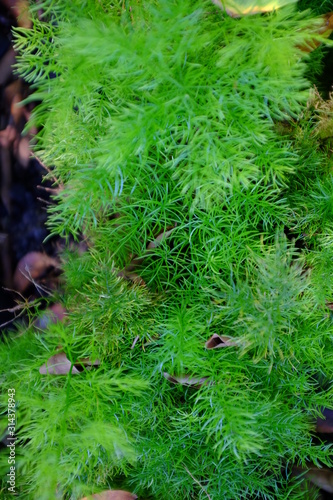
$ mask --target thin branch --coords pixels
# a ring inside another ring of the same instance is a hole
[[[33,152],[32,151],[32,155],[46,171],[54,181],[54,183],[58,184],[61,189],[63,188],[63,184],[55,177],[51,169],[45,165],[39,157]]]
[[[20,271],[23,276],[35,286],[37,292],[42,296],[42,295],[41,291],[49,295],[52,293],[52,290],[40,284],[36,283],[36,282],[32,277],[29,269],[27,265],[25,269],[26,273],[25,274],[22,270]]]
[[[16,290],[6,287],[2,287],[3,289],[3,290],[17,294],[23,301],[26,301],[26,299],[21,293]]]
[[[134,340],[131,347],[131,350],[134,348],[137,342],[140,338],[139,335],[137,335]]]
[[[29,302],[25,300],[25,302],[21,304],[18,304],[18,305],[11,308],[0,309],[0,313],[5,312],[13,313],[20,310],[32,307],[38,303],[38,300],[34,300]]]
[[[199,485],[202,490],[207,496],[209,500],[211,500],[211,498],[207,491],[206,490],[200,483],[191,473],[183,463],[183,466],[186,471],[195,482],[196,483]]]
[[[2,328],[6,326],[11,323],[17,319],[24,313],[24,309],[22,309],[20,313],[16,316],[10,320],[4,323],[0,324],[0,328]]]

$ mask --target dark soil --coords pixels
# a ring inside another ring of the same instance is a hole
[[[11,30],[16,24],[16,20],[6,2],[0,2],[0,157],[0,327],[14,318],[14,314],[7,310],[15,306],[18,300],[23,301],[13,288],[13,276],[18,263],[26,254],[33,251],[42,252],[52,256],[57,252],[56,242],[55,238],[44,241],[48,235],[46,224],[47,215],[46,211],[47,205],[51,202],[49,194],[43,187],[51,187],[51,183],[41,181],[46,172],[37,159],[30,157],[29,148],[20,152],[20,140],[24,137],[23,128],[33,105],[26,106],[19,117],[15,116],[14,100],[19,101],[30,93],[29,86],[15,75],[11,66],[13,62],[12,35]],[[5,328],[11,327],[9,322]]]

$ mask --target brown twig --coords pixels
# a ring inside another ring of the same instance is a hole
[[[59,188],[62,189],[64,187],[62,183],[56,178],[52,172],[52,170],[44,164],[40,158],[33,152],[32,151],[32,155],[46,171],[50,176],[53,179],[54,183],[58,184]]]
[[[191,473],[183,463],[183,466],[186,471],[195,482],[197,483],[207,496],[209,500],[211,500],[211,498],[207,491],[206,490],[200,483]]]
[[[24,312],[24,310],[22,310],[19,314],[10,320],[4,323],[0,324],[0,328],[2,328],[6,326],[14,321],[20,317]]]

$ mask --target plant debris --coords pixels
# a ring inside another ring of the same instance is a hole
[[[233,337],[225,336],[221,336],[217,334],[213,334],[210,338],[206,343],[205,345],[207,349],[213,349],[227,347],[237,346],[238,344],[231,338]]]
[[[138,499],[137,495],[134,494],[127,491],[121,490],[109,490],[98,493],[91,495],[92,496],[82,498],[81,500],[134,500]]]
[[[92,361],[88,358],[82,358],[73,363],[68,359],[65,353],[61,352],[50,357],[46,363],[41,366],[39,370],[40,374],[47,375],[66,375],[70,373],[74,375],[79,374],[83,371],[83,369],[89,370],[93,367],[96,367],[100,365],[100,361],[98,360]]]
[[[49,256],[41,252],[29,252],[18,262],[13,279],[14,288],[22,294],[29,286],[42,278],[51,270],[60,270],[58,259]]]
[[[199,387],[203,386],[203,385],[207,384],[208,380],[209,380],[208,377],[200,377],[202,378],[194,377],[185,374],[177,376],[171,375],[164,371],[163,375],[167,380],[174,384],[178,384],[186,386]]]

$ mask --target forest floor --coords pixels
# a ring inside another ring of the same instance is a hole
[[[43,293],[54,273],[53,257],[57,255],[59,248],[59,239],[54,238],[44,241],[48,235],[46,224],[47,214],[46,210],[49,203],[52,190],[52,183],[43,181],[43,177],[47,172],[38,159],[32,156],[30,144],[33,143],[36,130],[24,131],[27,121],[35,104],[16,105],[31,94],[29,86],[14,73],[13,66],[15,62],[15,53],[13,47],[12,27],[17,25],[16,12],[8,5],[16,2],[0,1],[0,8],[0,286],[0,327],[10,327],[12,320],[18,315],[17,300],[22,301],[22,294],[25,298]],[[30,286],[20,282],[20,274],[24,274],[27,261],[32,259],[39,268],[33,278],[46,286],[36,289],[31,280]],[[49,255],[50,260],[44,258]]]

